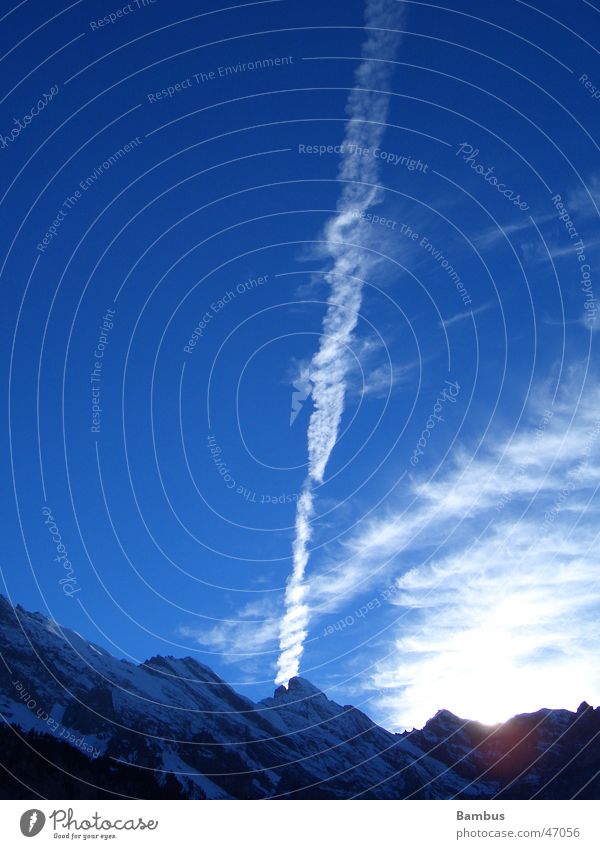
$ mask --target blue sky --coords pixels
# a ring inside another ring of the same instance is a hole
[[[1,20],[10,49],[2,56],[2,394],[4,401],[2,582],[10,598],[79,630],[118,655],[140,660],[157,653],[195,656],[253,698],[270,694],[274,678],[296,669],[341,703],[352,702],[392,728],[419,726],[441,706],[486,722],[543,706],[575,708],[584,699],[598,703],[597,471],[600,454],[595,284],[598,250],[600,57],[592,38],[599,13],[588,3],[507,4],[387,2],[363,2],[268,2],[220,8],[208,2],[192,17],[187,4],[116,5],[112,23],[104,3],[25,3]]]

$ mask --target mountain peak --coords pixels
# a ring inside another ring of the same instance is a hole
[[[582,701],[576,720],[573,711],[547,710],[520,716],[491,730],[441,709],[423,730],[396,736],[380,727],[357,708],[336,703],[304,677],[294,677],[271,697],[255,704],[193,658],[156,655],[140,665],[121,660],[43,616],[19,609],[14,617],[5,615],[11,605],[0,595],[0,650],[11,675],[0,670],[0,706],[6,722],[51,740],[49,720],[70,733],[74,758],[89,756],[90,764],[75,761],[74,776],[78,769],[100,787],[110,781],[98,756],[106,753],[124,763],[173,774],[189,798],[353,798],[360,794],[370,798],[497,798],[506,791],[506,798],[570,798],[583,787],[587,798],[600,798],[600,780],[597,767],[600,712]],[[35,682],[34,711],[22,697],[31,695],[27,682]],[[22,758],[14,756],[15,766],[27,765],[30,754],[24,745]],[[515,759],[511,754],[520,740],[528,741]],[[46,778],[34,792],[47,796]],[[65,785],[56,785],[61,794],[65,798]],[[20,691],[13,682],[24,682]]]
[[[289,680],[287,688],[283,685],[279,686],[274,693],[274,698],[279,700],[288,697],[294,697],[294,699],[299,699],[310,698],[318,696],[325,697],[325,694],[305,678],[296,675]]]
[[[436,734],[443,733],[454,733],[463,727],[467,721],[457,716],[447,709],[439,709],[433,717],[429,719],[423,728],[423,732]]]
[[[193,658],[188,656],[182,658],[178,658],[171,655],[155,655],[138,665],[142,667],[175,679],[202,684],[216,684],[222,686],[227,686],[223,680],[209,667]]]

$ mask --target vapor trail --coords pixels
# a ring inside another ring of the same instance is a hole
[[[370,262],[367,252],[353,245],[363,244],[368,226],[360,215],[380,199],[377,187],[379,159],[372,154],[380,145],[388,115],[389,97],[381,92],[387,90],[393,66],[384,60],[394,59],[400,34],[388,30],[400,29],[403,5],[394,0],[366,0],[365,25],[368,33],[361,50],[362,60],[355,72],[355,85],[349,96],[346,109],[349,116],[342,145],[343,152],[338,174],[343,186],[335,214],[325,226],[327,250],[334,264],[326,276],[330,290],[318,348],[311,361],[309,369],[314,407],[308,426],[308,473],[297,506],[293,552],[293,570],[286,587],[285,600],[286,610],[280,628],[280,652],[275,683],[285,684],[298,673],[309,617],[309,608],[306,602],[307,588],[304,577],[308,561],[314,503],[313,486],[322,482],[329,458],[337,439],[344,406],[347,373],[349,366],[347,348],[357,323],[362,297],[361,279],[365,279]]]

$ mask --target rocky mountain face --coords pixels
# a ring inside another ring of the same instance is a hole
[[[98,798],[104,793],[135,797],[238,798],[467,798],[600,798],[600,712],[583,703],[576,714],[565,710],[541,710],[490,728],[441,710],[422,729],[397,735],[381,728],[355,707],[338,705],[305,679],[297,678],[257,704],[234,691],[208,667],[190,658],[154,657],[139,665],[120,659],[38,613],[30,613],[0,596],[0,714],[10,726],[11,746],[2,745],[0,762],[11,771],[0,779],[0,793],[13,798],[18,786],[22,797]],[[56,748],[61,760],[52,779],[48,758],[39,750]],[[73,783],[79,779],[82,786],[76,795]]]

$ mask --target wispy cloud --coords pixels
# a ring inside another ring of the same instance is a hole
[[[600,324],[595,321],[590,321],[586,315],[575,319],[570,319],[558,320],[547,316],[543,320],[543,324],[553,327],[559,327],[578,326],[583,327],[586,331],[594,333],[600,331]]]
[[[547,238],[545,244],[540,241],[529,241],[521,243],[520,248],[524,260],[529,266],[535,263],[540,263],[547,262],[550,258],[552,261],[566,257],[573,258],[576,254],[572,243],[568,243]],[[585,247],[588,253],[595,250],[600,244],[600,238],[594,237],[585,240]]]
[[[356,387],[361,396],[382,397],[393,391],[395,387],[411,383],[420,365],[418,359],[405,364],[391,363],[386,362],[368,371],[365,375],[361,385]]]
[[[582,502],[575,511],[566,506],[562,515],[551,523],[525,518],[501,521],[471,545],[408,571],[398,581],[400,593],[396,603],[414,615],[410,626],[400,627],[393,657],[381,664],[373,683],[387,692],[379,707],[389,710],[392,723],[406,727],[418,724],[444,706],[460,715],[491,722],[505,720],[516,712],[533,711],[543,707],[567,707],[574,709],[584,698],[598,700],[600,663],[595,647],[600,631],[596,614],[599,601],[596,511],[574,532]]]
[[[474,240],[480,250],[488,249],[501,243],[512,242],[520,251],[528,264],[547,261],[549,257],[553,260],[573,255],[573,244],[564,238],[564,231],[555,210],[532,216],[538,228],[554,223],[556,232],[545,237],[545,244],[540,240],[532,223],[527,216],[502,225],[491,227],[479,234]],[[593,173],[587,178],[585,186],[580,185],[565,194],[563,199],[567,209],[575,222],[587,223],[598,218],[597,206],[600,209],[600,173]],[[587,252],[596,249],[600,244],[600,238],[588,236],[585,240]]]
[[[328,461],[337,439],[345,401],[347,372],[350,368],[348,346],[357,323],[362,297],[362,283],[372,261],[366,252],[357,247],[367,238],[368,226],[357,214],[368,209],[380,200],[380,192],[376,187],[379,161],[374,156],[364,156],[355,152],[360,148],[376,149],[383,137],[389,102],[388,96],[382,93],[389,81],[392,65],[377,60],[394,58],[398,43],[398,35],[390,30],[398,26],[403,14],[401,5],[387,0],[367,0],[365,19],[368,35],[362,47],[362,60],[355,73],[355,84],[347,103],[348,121],[343,142],[345,151],[337,174],[343,186],[336,214],[325,227],[327,251],[334,265],[327,275],[330,291],[318,350],[312,359],[310,367],[313,407],[308,428],[308,475],[297,508],[292,574],[288,582],[285,596],[286,610],[280,629],[280,655],[275,683],[285,683],[298,672],[308,625],[309,608],[306,602],[307,586],[304,579],[308,559],[314,504],[313,486],[322,482]]]
[[[502,225],[491,227],[477,235],[474,241],[478,249],[482,250],[487,249],[501,242],[511,242],[514,237],[526,233],[533,235],[535,231],[533,226],[528,217],[520,217],[519,219]],[[548,214],[540,217],[535,215],[536,222],[539,226],[543,223],[552,220],[553,215]]]
[[[392,597],[398,619],[395,643],[388,647],[389,659],[380,662],[370,684],[384,693],[379,700],[383,720],[402,728],[420,724],[441,707],[485,721],[502,720],[517,711],[535,710],[543,705],[574,707],[584,698],[600,702],[600,660],[596,650],[600,627],[597,616],[600,593],[598,542],[600,461],[600,389],[589,381],[583,384],[583,372],[574,371],[555,400],[540,389],[532,399],[528,423],[517,432],[496,436],[474,457],[463,448],[435,479],[414,479],[405,507],[367,524],[345,544],[346,556],[334,571],[313,582],[324,610],[341,604],[371,584],[389,583],[390,573],[396,575],[397,592]]]
[[[346,397],[367,397],[380,398],[385,397],[397,387],[412,383],[416,374],[426,361],[416,359],[405,363],[393,362],[390,351],[383,339],[375,339],[363,336],[353,339],[349,352],[346,376]],[[295,421],[303,406],[312,393],[312,380],[310,371],[311,361],[295,361],[287,381],[293,386],[291,420]]]
[[[600,173],[596,172],[587,179],[585,186],[579,186],[573,190],[568,195],[568,208],[573,215],[598,217],[598,213],[596,207],[600,207]]]
[[[461,312],[441,321],[439,325],[447,329],[447,328],[459,322],[461,322],[474,316],[482,313],[492,308],[495,304],[495,302],[490,302],[474,309]]]
[[[260,654],[272,652],[276,649],[280,618],[271,600],[262,599],[245,605],[236,612],[234,619],[217,622],[215,625],[205,628],[181,626],[178,632],[180,636],[191,640],[210,651],[218,652],[224,662],[238,662],[242,659],[247,665],[247,658]]]

